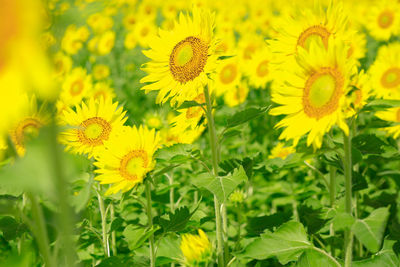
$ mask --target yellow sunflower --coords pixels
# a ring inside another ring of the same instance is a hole
[[[159,146],[160,138],[154,129],[150,130],[145,127],[140,126],[139,129],[135,127],[129,127],[125,126],[120,130],[114,133],[104,145],[106,149],[101,152],[96,160],[95,164],[98,168],[95,172],[99,174],[95,179],[101,182],[99,184],[114,184],[106,191],[106,195],[114,194],[120,191],[125,192],[142,182],[146,174],[154,168],[155,162],[153,155]]]
[[[79,104],[83,99],[83,98],[87,97],[89,93],[92,89],[92,82],[91,75],[86,74],[86,70],[80,67],[76,67],[66,77],[62,85],[62,91],[61,89],[60,99],[68,105],[73,106]]]
[[[330,44],[327,49],[321,40],[312,41],[309,46],[309,50],[300,48],[296,57],[298,65],[294,64],[290,67],[288,72],[283,72],[281,79],[285,81],[280,86],[275,88],[272,94],[272,100],[280,106],[271,110],[271,115],[287,115],[275,126],[279,128],[285,127],[279,139],[293,139],[295,145],[301,136],[308,134],[307,145],[313,144],[314,148],[319,148],[322,143],[323,136],[327,132],[336,124],[346,133],[348,133],[348,127],[345,121],[345,116],[343,110],[346,103],[345,97],[349,88],[350,78],[355,69],[355,62],[347,58],[348,47],[342,42],[338,40],[330,39]]]
[[[286,147],[285,148],[284,143],[280,142],[271,150],[271,152],[268,158],[271,159],[278,158],[285,159],[291,154],[295,153],[296,151],[294,147],[292,146]]]
[[[177,22],[173,30],[169,32],[159,29],[159,36],[153,38],[150,44],[151,49],[143,52],[147,57],[153,60],[144,65],[143,70],[149,74],[141,80],[142,83],[146,82],[150,83],[141,88],[147,92],[158,90],[157,103],[164,103],[170,98],[173,105],[182,103],[186,100],[192,99],[201,93],[209,80],[208,74],[212,73],[215,69],[217,60],[217,56],[214,54],[215,42],[213,35],[214,25],[214,16],[208,11],[201,9],[194,8],[192,13],[193,17],[188,16],[181,13]]]
[[[211,252],[212,246],[206,234],[200,229],[198,231],[198,235],[188,234],[184,234],[181,241],[180,248],[186,260],[190,264],[196,262],[200,262],[204,260],[209,256]]]
[[[269,41],[272,51],[277,57],[277,62],[283,62],[292,61],[300,47],[307,49],[309,46],[312,40],[321,40],[326,48],[328,47],[328,43],[329,37],[339,38],[347,40],[351,39],[347,30],[347,18],[344,14],[343,9],[341,4],[333,4],[333,0],[325,9],[322,3],[320,3],[311,8],[300,9],[299,7],[292,10],[291,14],[282,18],[276,31],[279,32],[276,39]]]
[[[380,47],[377,57],[375,61],[372,65],[369,70],[369,74],[371,75],[371,82],[374,92],[379,98],[390,99],[395,99],[400,100],[400,43],[393,43],[386,46]]]
[[[98,64],[94,66],[93,69],[92,73],[94,78],[97,80],[102,80],[110,76],[110,70],[109,66],[108,66],[104,64]]]
[[[249,88],[247,84],[243,82],[242,82],[235,87],[225,92],[224,97],[224,101],[229,107],[233,107],[245,102],[249,92]]]
[[[110,99],[106,100],[102,98],[96,102],[94,99],[89,99],[87,106],[83,101],[81,105],[76,106],[76,112],[72,108],[68,108],[61,117],[61,124],[65,125],[70,128],[60,134],[60,142],[66,145],[66,150],[70,150],[74,153],[81,154],[88,154],[89,158],[96,157],[103,148],[104,143],[114,131],[118,131],[122,127],[126,120],[125,113],[121,107],[118,107],[118,103],[112,103]]]
[[[162,142],[162,144],[168,147],[173,145],[176,144],[191,144],[197,140],[201,135],[205,129],[205,127],[201,125],[200,126],[194,129],[187,128],[186,130],[182,132],[181,130],[176,127],[165,128],[160,131],[161,138]]]
[[[11,128],[9,132],[10,137],[12,142],[15,147],[16,151],[19,156],[23,156],[26,152],[25,145],[27,138],[31,138],[36,137],[39,133],[39,129],[43,126],[49,123],[50,119],[49,115],[45,110],[45,105],[42,105],[39,109],[37,106],[37,101],[35,95],[29,98],[26,94],[23,98],[23,109],[18,120],[15,121]]]
[[[59,52],[55,54],[53,60],[54,64],[55,72],[56,79],[62,80],[67,73],[71,70],[72,64],[73,63],[71,58],[63,53],[61,52]]]
[[[186,109],[181,109],[177,111],[181,113],[180,114],[172,119],[171,123],[177,132],[182,132],[186,130],[187,129],[194,129],[200,126],[199,124],[201,120],[201,119],[205,117],[205,113],[204,109],[200,106],[194,106]],[[191,100],[203,105],[205,102],[205,98],[203,93],[201,93],[193,99]]]
[[[220,61],[218,66],[216,72],[213,83],[214,89],[217,96],[223,95],[226,92],[230,90],[234,90],[241,81],[242,77],[242,71],[241,64],[236,56],[231,58]]]
[[[107,82],[97,82],[94,86],[89,97],[89,98],[93,98],[95,100],[100,100],[98,99],[103,98],[106,100],[111,100],[115,98],[117,96],[116,95],[113,88],[111,88],[109,83]]]
[[[350,85],[351,86],[350,90],[352,90],[351,94],[347,96],[349,103],[350,114],[347,116],[351,116],[353,112],[351,111],[357,111],[361,109],[367,102],[367,101],[371,95],[371,93],[370,76],[362,70],[359,72],[351,78]]]
[[[380,1],[375,1],[373,6],[368,9],[367,20],[366,26],[370,33],[375,39],[382,40],[388,40],[391,36],[396,35],[400,32],[400,3],[395,0],[382,0]]]
[[[245,66],[245,72],[249,79],[248,80],[249,84],[254,87],[257,88],[265,89],[268,82],[272,81],[273,77],[273,68],[271,67],[271,63],[273,60],[272,54],[267,47],[255,52],[254,56]]]
[[[387,133],[393,136],[393,138],[397,139],[400,135],[400,108],[391,108],[384,111],[379,111],[374,115],[381,119],[390,122],[397,123],[396,125],[388,127],[383,128]]]

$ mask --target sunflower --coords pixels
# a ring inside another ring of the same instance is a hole
[[[180,114],[172,119],[171,123],[177,132],[182,132],[186,130],[187,129],[192,129],[192,130],[200,126],[201,120],[205,117],[205,113],[204,109],[200,106],[195,106],[184,109],[177,110],[181,113]],[[203,93],[201,93],[193,99],[191,100],[203,105],[205,102],[205,98]]]
[[[72,106],[79,104],[83,98],[87,97],[92,88],[92,82],[91,75],[86,74],[86,70],[80,67],[76,67],[66,77],[62,85],[62,90],[60,96],[61,100],[67,104],[67,105]]]
[[[245,72],[249,79],[248,81],[251,86],[258,88],[265,89],[268,82],[272,81],[273,77],[271,63],[273,60],[272,55],[267,47],[254,53],[254,56],[245,67]]]
[[[55,71],[55,75],[57,79],[62,80],[67,73],[71,70],[72,64],[72,59],[68,56],[63,53],[63,52],[59,52],[55,54],[53,59]]]
[[[97,82],[94,86],[89,97],[94,99],[96,100],[100,100],[98,99],[103,98],[106,100],[112,100],[116,95],[113,88],[111,88],[108,82]]]
[[[192,13],[193,17],[188,16],[181,13],[177,22],[173,30],[169,32],[159,29],[159,36],[153,38],[149,44],[152,49],[142,52],[148,57],[153,60],[144,65],[143,70],[147,72],[147,76],[141,79],[141,83],[148,82],[150,83],[141,88],[147,92],[155,90],[160,90],[155,102],[164,103],[170,98],[172,105],[183,103],[186,100],[192,99],[202,92],[204,87],[209,81],[208,75],[214,71],[216,66],[217,57],[214,53],[216,43],[213,36],[214,24],[214,16],[208,11],[201,9],[194,8]]]
[[[387,133],[393,136],[393,138],[397,139],[400,135],[400,108],[391,108],[384,111],[380,111],[376,112],[375,116],[383,120],[390,122],[397,124],[396,125],[383,128]]]
[[[238,105],[242,103],[246,100],[247,97],[249,92],[249,88],[247,84],[243,82],[242,82],[230,90],[226,91],[224,95],[224,101],[229,107],[233,107]]]
[[[350,84],[351,88],[351,94],[347,95],[348,100],[349,104],[350,116],[351,116],[353,112],[351,111],[357,111],[361,109],[367,102],[367,101],[371,95],[371,93],[370,76],[362,70],[359,72],[351,78]]]
[[[223,95],[226,92],[230,90],[234,90],[238,85],[241,81],[242,77],[242,67],[241,69],[242,64],[240,64],[238,59],[236,56],[231,58],[220,61],[216,71],[216,75],[215,75],[213,84],[215,85],[215,91],[217,96]]]
[[[315,148],[321,147],[323,135],[330,130],[332,126],[336,124],[346,133],[348,133],[348,128],[343,111],[346,102],[345,97],[347,93],[351,75],[355,69],[355,62],[347,58],[348,47],[339,40],[329,39],[331,43],[327,49],[321,39],[312,41],[309,46],[309,50],[300,48],[296,57],[298,64],[294,64],[289,68],[290,72],[284,72],[282,78],[284,82],[272,92],[272,100],[280,106],[271,110],[271,115],[287,115],[275,126],[279,128],[286,127],[279,138],[287,140],[292,139],[296,145],[299,138],[308,133],[307,145],[313,144]]]
[[[285,148],[284,143],[280,142],[271,150],[271,152],[268,158],[271,159],[278,158],[285,159],[291,154],[295,153],[296,151],[294,147],[292,146],[286,147]]]
[[[66,145],[66,150],[70,150],[74,153],[81,154],[88,154],[89,158],[97,156],[103,147],[105,141],[108,140],[113,131],[117,131],[122,127],[126,120],[125,113],[122,108],[118,108],[118,103],[112,103],[110,99],[105,100],[101,98],[97,102],[93,99],[89,99],[87,106],[83,101],[81,105],[76,106],[76,112],[72,108],[68,108],[61,117],[61,124],[71,127],[60,134],[60,142]]]
[[[110,69],[108,65],[102,64],[98,64],[94,66],[93,69],[92,73],[94,78],[97,80],[102,80],[108,77],[109,77],[110,73]]]
[[[99,184],[114,184],[106,191],[106,195],[114,194],[120,191],[125,192],[129,190],[139,183],[142,182],[146,174],[154,168],[155,162],[153,155],[159,146],[160,139],[158,134],[156,134],[154,129],[150,130],[146,127],[139,126],[139,129],[135,127],[125,127],[111,135],[109,140],[104,143],[105,149],[101,152],[96,160],[95,164],[98,168],[95,172],[99,174],[95,179],[101,182]]]
[[[205,129],[204,125],[199,125],[199,126],[193,129],[189,128],[183,131],[178,127],[174,127],[162,129],[160,132],[162,141],[162,144],[168,147],[173,145],[176,144],[191,144],[197,140],[201,135]]]
[[[382,40],[388,40],[392,36],[398,34],[400,30],[400,3],[395,0],[383,0],[379,1],[375,1],[373,6],[369,10],[367,17],[367,21],[366,26],[370,33],[375,39]]]
[[[133,30],[134,36],[140,46],[144,48],[148,48],[152,39],[152,38],[156,33],[156,28],[153,21],[148,19],[145,19],[145,20],[138,22]]]
[[[299,8],[292,10],[291,14],[284,17],[280,20],[279,27],[275,30],[281,34],[277,35],[276,39],[269,41],[272,52],[277,55],[277,62],[285,62],[293,60],[300,47],[308,49],[311,41],[317,39],[321,40],[326,48],[328,47],[328,43],[329,37],[339,38],[347,40],[351,39],[347,30],[347,18],[344,14],[343,9],[341,4],[334,5],[332,1],[325,9],[321,3],[312,8],[306,8],[302,10],[298,9]],[[293,64],[291,61],[289,64]]]
[[[37,106],[37,101],[34,95],[30,98],[26,95],[24,95],[23,100],[23,110],[18,120],[15,121],[11,128],[9,132],[10,137],[12,142],[15,147],[16,151],[19,156],[23,156],[26,152],[25,145],[27,138],[37,137],[40,128],[45,125],[49,123],[50,119],[49,115],[45,111],[45,105],[41,105],[40,109]]]
[[[371,82],[374,92],[379,98],[390,99],[400,99],[400,43],[393,43],[386,46],[383,46],[379,49],[377,57],[375,61],[372,65],[369,70],[371,77]]]
[[[206,234],[200,229],[198,229],[198,235],[188,234],[183,234],[180,246],[182,253],[189,264],[192,264],[196,262],[200,262],[207,259],[211,252],[212,246]]]

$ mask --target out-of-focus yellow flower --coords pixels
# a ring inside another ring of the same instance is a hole
[[[86,74],[86,70],[80,67],[76,67],[66,77],[62,85],[62,89],[60,99],[68,105],[73,106],[81,103],[84,98],[87,97],[92,89],[92,82],[91,75]]]
[[[153,155],[160,145],[160,140],[159,136],[154,129],[150,130],[145,127],[140,126],[139,128],[126,126],[119,130],[114,132],[104,144],[105,148],[96,159],[95,165],[99,168],[95,172],[99,175],[94,179],[101,182],[99,184],[113,184],[106,192],[106,195],[118,193],[120,191],[125,192],[142,182],[146,174],[154,168],[155,162]]]
[[[109,83],[107,82],[97,82],[94,86],[89,97],[94,99],[96,100],[100,100],[100,98],[103,98],[105,100],[112,100],[116,96],[113,88],[111,88]]]
[[[52,33],[50,32],[44,32],[41,36],[41,44],[44,50],[48,50],[47,49],[55,44],[56,44],[56,40]]]
[[[200,262],[207,259],[211,252],[212,247],[210,242],[206,234],[200,229],[198,231],[198,235],[188,234],[183,234],[180,246],[180,248],[188,264],[194,264]]]
[[[397,124],[397,125],[392,126],[383,128],[388,134],[393,136],[393,138],[397,139],[400,135],[400,108],[391,108],[384,111],[379,111],[374,115],[383,120]]]
[[[137,43],[137,37],[135,32],[133,31],[131,31],[126,34],[124,42],[124,45],[126,49],[130,50],[136,47]]]
[[[110,52],[114,46],[116,36],[114,31],[107,31],[101,35],[99,40],[97,49],[99,54],[101,55],[105,55],[109,53],[111,53]]]
[[[145,123],[151,130],[151,128],[160,129],[163,127],[163,120],[160,114],[154,113],[147,113],[145,117]]]
[[[371,95],[371,91],[370,76],[363,71],[365,70],[363,70],[354,75],[351,79],[350,86],[351,86],[350,90],[352,90],[351,94],[347,96],[350,103],[348,105],[350,109],[349,112],[350,112],[348,116],[354,115],[353,114],[353,113],[361,109],[366,104],[368,99]]]
[[[387,99],[393,99],[400,100],[400,43],[393,43],[379,48],[377,57],[376,57],[375,61],[371,66],[368,71],[371,77],[371,83],[373,90],[377,97]]]
[[[54,55],[53,59],[55,70],[55,74],[57,79],[61,80],[71,69],[72,65],[72,59],[68,56],[64,54],[64,53],[60,51]]]
[[[291,154],[295,153],[296,151],[294,147],[292,146],[286,147],[285,148],[284,143],[280,142],[271,150],[271,154],[267,157],[271,159],[278,158],[285,159]]]
[[[224,97],[224,101],[229,107],[233,107],[245,102],[247,98],[249,92],[249,88],[247,84],[243,82],[242,82],[233,88],[225,92]]]
[[[216,77],[214,78],[215,88],[216,95],[219,96],[230,90],[234,90],[238,85],[241,81],[242,77],[242,69],[237,56],[231,58],[220,61],[216,71]]]
[[[131,12],[131,13],[126,14],[123,19],[123,24],[126,29],[131,31],[132,30],[134,29],[139,20],[136,13]]]
[[[375,38],[379,40],[388,40],[391,36],[396,35],[400,32],[400,3],[395,0],[382,0],[380,1],[375,1],[368,11],[367,17],[367,21],[366,26],[370,34]]]
[[[77,53],[83,46],[83,42],[84,42],[88,39],[89,35],[89,30],[84,26],[82,26],[78,28],[74,25],[70,25],[67,29],[61,42],[61,46],[63,50],[67,53],[72,55]]]
[[[93,69],[92,73],[95,80],[102,80],[108,77],[109,77],[110,73],[110,69],[108,65],[102,64],[98,64],[94,66]]]
[[[137,23],[133,31],[135,34],[137,42],[144,48],[148,48],[150,46],[150,42],[156,33],[156,28],[153,21],[149,20],[145,20]]]
[[[50,119],[49,114],[45,109],[43,105],[38,109],[37,105],[37,101],[35,96],[30,97],[30,98],[26,95],[24,95],[23,100],[23,105],[19,120],[15,120],[9,132],[12,141],[19,156],[23,156],[25,153],[25,143],[27,138],[32,138],[37,136],[39,132],[39,128],[49,123]]]
[[[88,19],[87,18],[87,23],[92,29],[94,33],[99,34],[103,33],[111,29],[113,25],[113,21],[112,18],[104,14],[100,13],[95,13],[91,15],[90,15]]]
[[[256,88],[265,89],[268,82],[272,81],[274,76],[273,72],[274,68],[270,65],[274,58],[267,47],[262,49],[255,52],[254,57],[246,64],[244,68],[245,72],[248,77],[249,86],[250,85]]]

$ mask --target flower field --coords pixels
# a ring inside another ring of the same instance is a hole
[[[273,266],[316,267],[400,267],[400,0],[306,0],[302,1],[240,0],[0,0],[0,267],[127,266],[145,267],[166,266],[208,267]]]

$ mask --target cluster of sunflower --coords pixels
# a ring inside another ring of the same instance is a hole
[[[207,121],[204,107],[206,100],[204,88],[208,89],[218,102],[234,107],[244,103],[250,91],[271,88],[271,99],[276,105],[269,113],[283,118],[275,127],[284,128],[279,139],[292,142],[292,146],[286,147],[280,142],[274,149],[271,156],[284,158],[295,152],[294,148],[302,137],[307,136],[307,145],[317,149],[322,146],[324,135],[337,125],[346,135],[350,132],[346,119],[356,115],[372,97],[390,100],[400,100],[400,4],[397,0],[369,1],[303,1],[302,6],[266,1],[186,1],[122,0],[102,1],[78,0],[74,3],[50,0],[45,7],[27,5],[22,10],[22,21],[33,29],[10,31],[5,22],[0,24],[0,85],[1,91],[0,106],[5,107],[0,118],[0,151],[8,150],[7,137],[11,141],[18,155],[24,156],[26,139],[31,135],[37,135],[39,128],[52,122],[47,102],[56,102],[56,121],[63,129],[58,139],[71,153],[84,154],[94,162],[96,178],[102,184],[111,184],[105,195],[128,191],[141,182],[155,166],[154,154],[159,147],[182,143],[193,143],[203,134]],[[131,53],[140,50],[150,60],[141,66],[140,82],[145,93],[157,91],[156,104],[170,103],[167,113],[145,112],[142,126],[130,126],[126,109],[116,101],[123,90],[113,74],[119,71],[118,53]],[[181,248],[188,261],[196,261],[211,254],[210,244],[204,232],[199,229],[199,236],[184,235]],[[85,25],[70,24],[60,35],[52,31],[52,19],[77,12],[85,18]],[[377,40],[381,43],[376,58],[369,68],[363,69],[361,62],[366,56],[367,37]],[[400,107],[375,113],[378,118],[391,122],[400,122]],[[0,10],[0,21],[8,21],[23,2],[19,1]],[[32,32],[37,35],[38,29],[45,29],[40,44],[30,42]],[[400,126],[396,125],[384,129],[396,138],[400,135]],[[31,18],[29,10],[37,10],[45,19]],[[45,53],[51,54],[53,63],[48,62]],[[110,58],[116,62],[111,66],[106,63]],[[350,16],[350,10],[354,10],[357,16]],[[17,28],[20,20],[13,24]],[[185,102],[192,103],[185,107]]]

